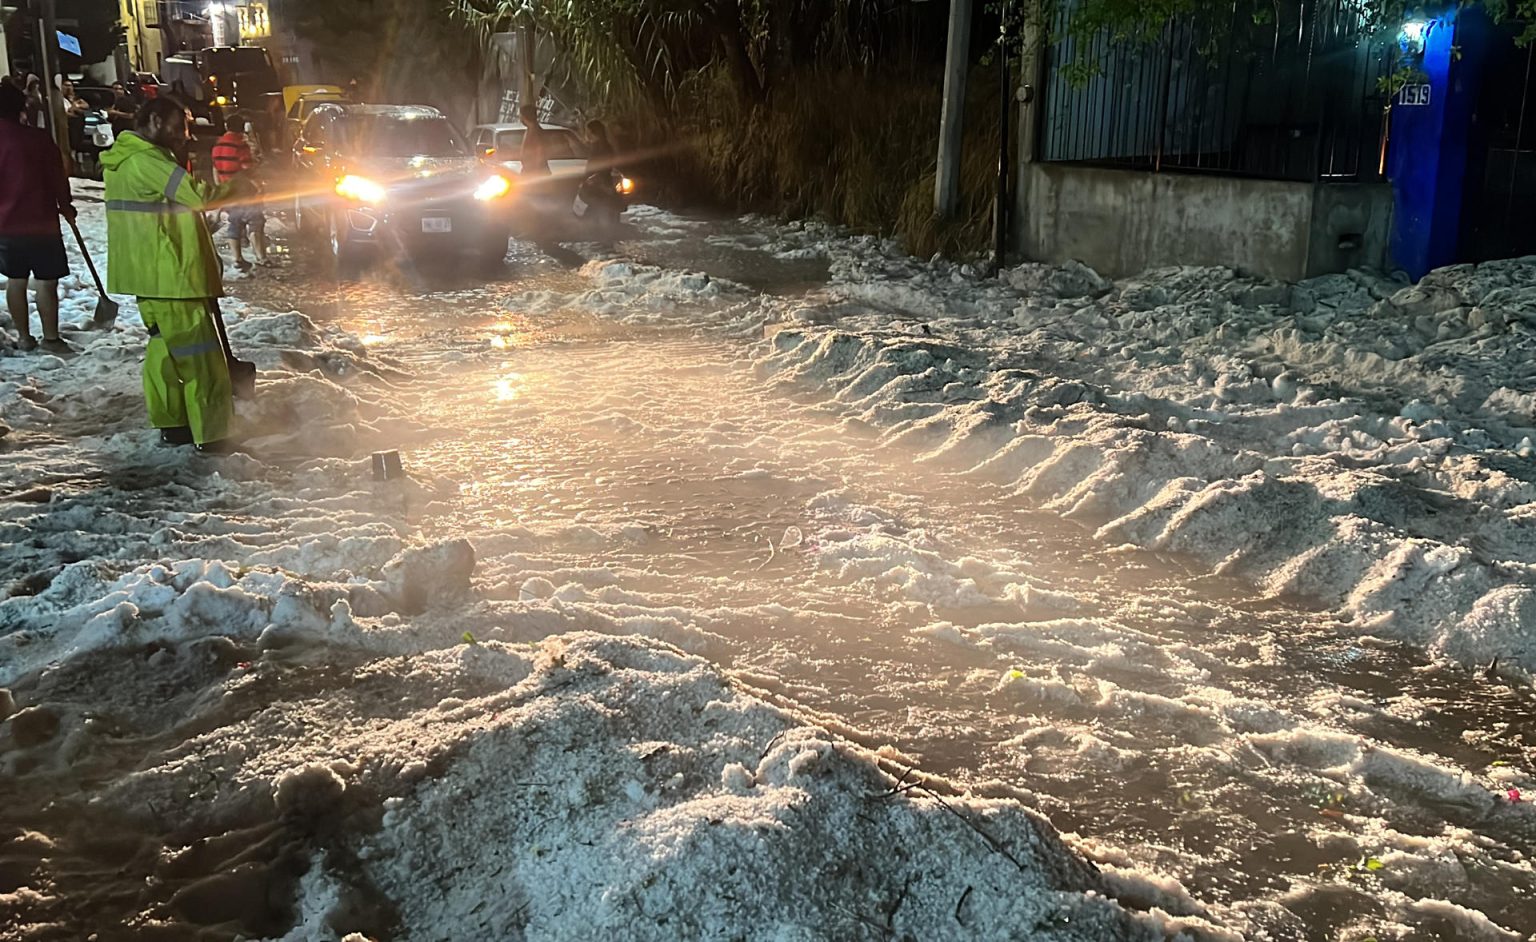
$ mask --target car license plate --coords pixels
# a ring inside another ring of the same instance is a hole
[[[422,231],[425,233],[448,233],[452,232],[452,221],[450,217],[424,217],[422,220]]]

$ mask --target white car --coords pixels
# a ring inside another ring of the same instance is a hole
[[[574,194],[586,176],[587,152],[585,143],[574,129],[554,125],[543,125],[547,141],[546,154],[551,174],[550,188]],[[527,129],[522,123],[501,123],[476,126],[472,133],[472,145],[482,157],[518,175],[522,173],[521,150]]]

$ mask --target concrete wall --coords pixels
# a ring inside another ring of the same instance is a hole
[[[1202,175],[1111,170],[1070,164],[1021,163],[1016,212],[1016,245],[1027,258],[1045,261],[1081,260],[1110,277],[1125,277],[1153,267],[1172,265],[1223,265],[1288,281],[1359,265],[1383,266],[1391,199],[1387,186],[1323,185]]]
[[[1310,276],[1356,268],[1371,268],[1384,271],[1391,270],[1389,249],[1394,208],[1394,201],[1390,183],[1371,184],[1319,184],[1314,187],[1313,207],[1306,274]]]

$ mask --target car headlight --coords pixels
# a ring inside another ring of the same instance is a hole
[[[474,192],[474,199],[481,201],[488,201],[500,198],[508,194],[511,189],[511,183],[506,177],[499,175],[493,175],[481,183]]]
[[[386,200],[386,189],[375,182],[361,176],[346,175],[335,185],[335,192],[342,197],[361,203],[378,205]]]
[[[635,184],[633,180],[627,177],[621,177],[615,184],[615,190],[618,194],[626,196],[632,195],[635,189]]]
[[[214,98],[214,104],[218,106],[225,106],[230,102],[226,96],[221,95]]]

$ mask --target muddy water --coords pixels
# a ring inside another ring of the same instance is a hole
[[[745,344],[710,334],[629,328],[581,313],[531,313],[519,297],[527,289],[577,293],[585,282],[532,247],[523,247],[490,285],[450,276],[434,283],[393,278],[345,288],[302,266],[243,291],[262,305],[298,308],[356,334],[416,374],[406,405],[436,432],[404,453],[410,471],[455,479],[459,496],[424,528],[430,537],[529,534],[528,549],[482,553],[480,586],[492,598],[515,598],[531,564],[577,583],[572,601],[612,614],[599,589],[617,585],[626,612],[653,610],[725,641],[718,655],[746,678],[864,729],[921,758],[924,769],[975,783],[997,781],[1028,793],[1061,830],[1081,836],[1114,871],[1176,876],[1198,903],[1130,881],[1149,906],[1213,914],[1261,939],[1509,939],[1471,914],[1419,901],[1445,899],[1524,936],[1536,931],[1532,820],[1494,785],[1498,769],[1530,770],[1536,758],[1536,703],[1478,673],[1427,664],[1412,651],[1360,640],[1300,600],[1261,600],[1239,583],[1194,572],[1179,560],[1114,548],[998,487],[914,464],[912,455],[848,424],[812,390],[783,391],[755,372]],[[677,238],[620,245],[621,253],[676,268],[691,263],[763,290],[795,293],[816,282],[816,269]]]

